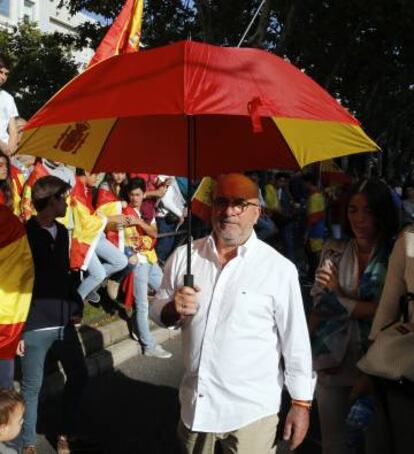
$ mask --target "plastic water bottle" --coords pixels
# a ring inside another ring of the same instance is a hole
[[[372,398],[368,396],[360,396],[355,402],[348,413],[345,424],[345,442],[348,447],[353,448],[363,445],[364,433],[372,420],[374,413],[374,403]]]

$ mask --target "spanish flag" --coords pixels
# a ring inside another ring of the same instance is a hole
[[[214,188],[215,184],[215,180],[210,177],[204,177],[201,181],[197,189],[194,194],[192,199],[191,206],[192,213],[199,217],[201,219],[206,222],[210,221],[211,212],[211,208],[212,192]]]
[[[155,249],[156,239],[149,236],[138,226],[133,226],[124,228],[125,246],[140,250],[139,253],[145,256],[150,264],[154,264],[158,261]],[[130,272],[124,280],[122,284],[122,288],[124,295],[124,303],[126,308],[129,309],[133,308],[134,304],[134,273]],[[138,218],[138,214],[132,206],[129,205],[123,209],[123,214]]]
[[[24,221],[28,221],[32,215],[36,215],[36,211],[32,205],[31,198],[32,188],[36,181],[41,177],[49,175],[49,172],[43,164],[41,160],[37,160],[35,164],[29,177],[24,185],[22,194],[21,207],[21,214]]]
[[[76,183],[70,195],[70,201],[73,223],[73,227],[71,240],[70,259],[70,265],[73,270],[86,270],[89,264],[91,258],[96,248],[101,232],[103,232],[107,222],[106,217],[94,213],[86,192],[86,187],[79,177],[76,177]]]
[[[23,190],[21,202],[21,217],[25,223],[31,218],[29,217],[36,215],[36,211],[32,204],[32,188],[36,181],[41,177],[50,175],[50,173],[46,167],[42,162],[42,160],[38,160],[34,166],[32,171],[29,177],[23,187]],[[72,227],[72,215],[70,207],[70,202],[68,197],[66,201],[69,208],[66,211],[65,217],[61,218],[57,218],[57,220],[70,230]]]
[[[99,62],[116,55],[138,51],[141,38],[141,33],[143,13],[144,0],[127,0],[120,13],[106,34],[96,51],[87,68],[89,68]]]
[[[96,210],[97,214],[101,214],[107,218],[111,216],[122,215],[123,211],[122,201],[114,194],[107,183],[103,182],[100,186],[97,193]],[[108,230],[106,234],[107,239],[120,249],[121,252],[124,252],[124,236],[123,232],[119,233],[118,231]]]
[[[16,216],[20,216],[21,210],[21,190],[22,188],[21,183],[23,176],[19,169],[18,169],[12,165],[10,166],[11,172],[11,183],[10,187],[11,191],[11,207],[13,212]],[[5,194],[1,188],[0,190],[0,205],[6,205]]]
[[[326,187],[331,186],[336,186],[348,183],[350,182],[350,179],[341,168],[333,159],[328,160],[320,162],[320,168],[322,184]]]
[[[155,249],[156,239],[146,234],[144,230],[138,226],[134,226],[130,227],[126,227],[124,230],[125,242],[125,246],[134,247],[138,249],[140,254],[144,255],[147,259],[149,264],[155,264],[158,260]],[[123,214],[138,218],[138,214],[132,206],[129,205],[123,209]]]
[[[27,238],[24,226],[8,207],[1,205],[0,210],[0,323],[0,359],[10,359],[15,356],[17,345],[20,339],[21,333],[29,311],[34,280],[34,269],[31,251]]]
[[[308,235],[309,245],[312,252],[320,252],[322,249],[325,232],[325,200],[322,193],[318,191],[312,191],[309,195],[307,202],[307,213]]]
[[[23,173],[17,167],[12,164],[11,167],[12,192],[13,198],[13,211],[16,216],[20,216],[21,210],[21,198],[23,190],[24,181],[25,181]]]

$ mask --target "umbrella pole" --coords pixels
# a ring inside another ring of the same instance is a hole
[[[192,221],[191,198],[191,190],[195,175],[194,174],[194,165],[195,143],[194,139],[195,119],[193,115],[187,115],[188,149],[188,154],[187,158],[188,162],[187,177],[188,177],[187,198],[187,241],[186,245],[187,251],[187,264],[186,273],[184,277],[184,285],[190,287],[194,287],[194,277],[191,271],[191,261],[192,239]]]

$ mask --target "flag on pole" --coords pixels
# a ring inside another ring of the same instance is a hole
[[[31,251],[24,226],[8,207],[3,205],[0,209],[0,283],[0,355],[0,359],[10,359],[15,356],[17,345],[20,339],[22,330],[29,311],[34,279],[34,270]]]
[[[192,213],[194,214],[204,221],[209,223],[211,212],[211,206],[212,192],[214,188],[215,184],[215,180],[210,177],[204,177],[201,181],[198,187],[193,196],[191,205]]]
[[[141,38],[141,34],[144,0],[126,0],[125,4],[121,11],[108,31],[98,47],[87,68],[89,68],[99,62],[116,55],[138,51]]]

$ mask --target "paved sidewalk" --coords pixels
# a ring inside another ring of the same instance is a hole
[[[116,320],[116,321],[97,328],[86,325],[82,325],[78,330],[79,336],[84,349],[89,376],[91,378],[109,371],[116,369],[119,365],[132,358],[142,355],[141,348],[138,342],[131,338],[129,329],[126,321],[122,320]],[[46,397],[53,396],[62,391],[65,378],[65,374],[58,363],[48,364],[48,369],[44,380],[42,400]],[[162,343],[169,339],[173,338],[180,334],[180,330],[174,330],[162,328],[153,325],[152,329],[152,333],[158,344]]]
[[[118,365],[115,369],[91,378],[85,393],[79,417],[82,435],[96,445],[94,449],[79,451],[73,453],[106,454],[179,454],[175,432],[179,417],[178,388],[183,371],[180,336],[174,336],[163,343],[164,347],[173,353],[173,357],[169,359],[150,358],[137,354],[137,350],[130,346],[130,342],[125,343],[126,349],[134,352],[134,356]],[[46,400],[40,408],[39,433],[38,441],[39,454],[54,454],[55,434],[58,426],[61,397],[56,396]],[[312,428],[311,432],[301,449],[295,450],[296,454],[320,454],[320,445],[313,439],[317,426]],[[289,454],[286,446],[280,445],[277,454]],[[216,454],[222,454],[219,449]]]

